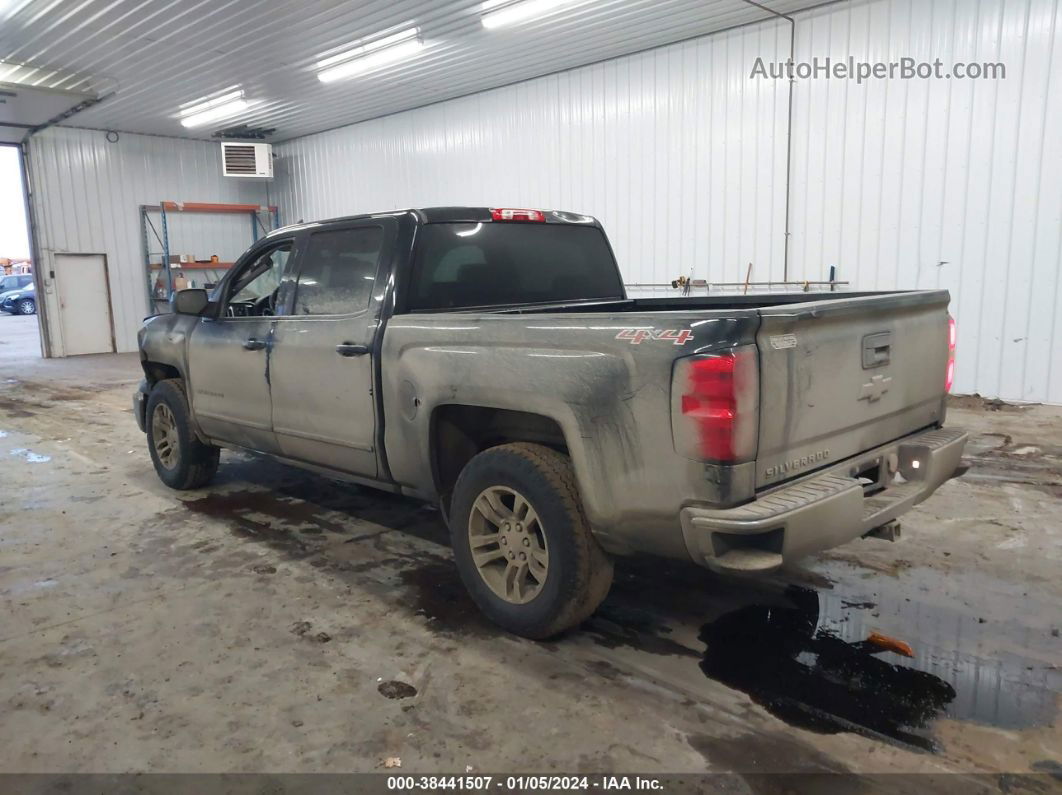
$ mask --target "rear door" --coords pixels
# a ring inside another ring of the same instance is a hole
[[[381,262],[388,262],[398,228],[394,219],[386,218],[330,227],[310,233],[300,265],[290,314],[277,318],[270,364],[273,426],[282,454],[300,460],[367,477],[377,476],[376,432],[373,390],[373,346],[384,282],[376,284]]]
[[[942,421],[948,354],[947,290],[857,297],[779,306],[761,310],[761,325],[757,340],[760,357],[761,385],[757,486],[764,487],[844,459]]]

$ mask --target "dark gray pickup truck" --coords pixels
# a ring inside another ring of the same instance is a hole
[[[804,294],[636,300],[627,297],[608,239],[594,218],[567,212],[453,207],[382,213],[286,227],[259,241],[238,261],[215,291],[183,290],[173,295],[173,313],[146,319],[138,339],[145,376],[133,404],[160,479],[177,490],[204,486],[217,470],[220,446],[255,450],[333,477],[436,502],[447,517],[458,571],[474,600],[491,619],[512,632],[535,638],[551,636],[586,619],[609,591],[613,555],[650,554],[685,559],[719,570],[767,571],[795,558],[864,536],[895,537],[896,517],[927,497],[956,469],[967,436],[942,426],[955,349],[946,291]]]

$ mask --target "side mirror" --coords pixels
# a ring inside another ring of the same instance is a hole
[[[200,315],[209,303],[208,295],[206,289],[192,288],[190,289],[182,289],[174,292],[170,301],[172,310],[176,313],[190,315]]]

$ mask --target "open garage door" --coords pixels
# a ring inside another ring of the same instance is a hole
[[[77,92],[0,82],[0,143],[18,144],[31,131],[65,117],[80,108],[93,104],[97,101],[95,95]]]
[[[54,254],[54,278],[64,350],[66,355],[72,355],[116,352],[106,256],[99,254],[58,254]]]

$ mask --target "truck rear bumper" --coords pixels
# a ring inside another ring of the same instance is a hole
[[[789,485],[767,492],[752,502],[730,509],[687,507],[681,511],[682,532],[689,553],[696,563],[718,569],[744,571],[773,570],[788,561],[862,537],[891,521],[932,494],[954,472],[959,463],[968,434],[957,429],[934,429],[892,442]],[[864,493],[867,478],[860,479],[860,474],[875,473],[885,489]]]

